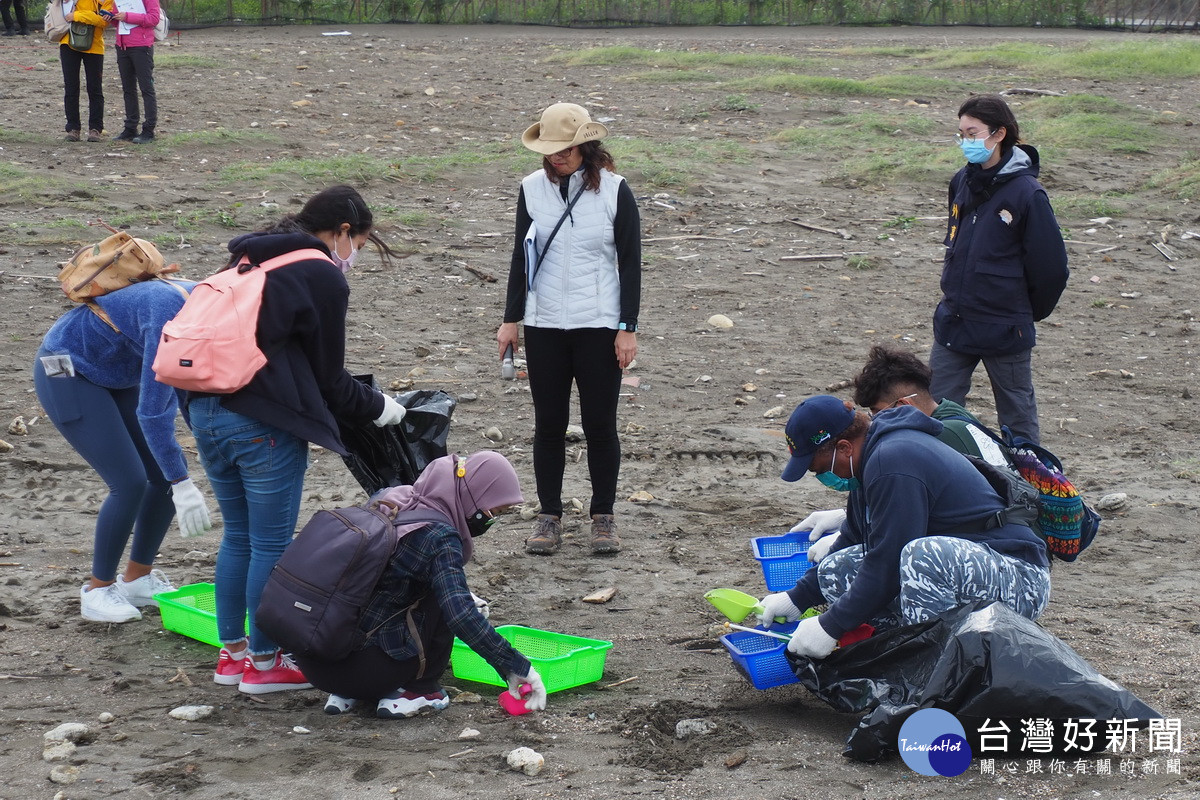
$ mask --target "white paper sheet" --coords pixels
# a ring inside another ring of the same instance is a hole
[[[115,0],[115,5],[118,11],[127,12],[132,12],[141,14],[145,14],[145,7],[142,0]],[[118,26],[118,33],[122,35],[127,35],[137,26],[126,22],[120,22]]]

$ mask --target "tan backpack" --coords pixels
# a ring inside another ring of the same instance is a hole
[[[80,248],[68,261],[60,263],[59,281],[64,294],[74,302],[85,303],[117,331],[115,326],[99,306],[89,301],[95,298],[139,282],[153,279],[179,271],[179,264],[165,264],[164,258],[153,243],[132,236],[126,232],[117,230],[101,223],[113,233],[100,242]]]

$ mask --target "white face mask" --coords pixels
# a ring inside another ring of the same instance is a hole
[[[331,257],[335,265],[345,274],[350,270],[357,256],[358,250],[354,245],[352,237],[347,236],[350,246],[350,252],[348,256],[344,257],[340,256],[338,252],[338,242],[335,237],[334,246],[331,251]]]

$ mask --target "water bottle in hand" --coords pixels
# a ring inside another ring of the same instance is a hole
[[[503,357],[501,369],[501,377],[505,380],[514,380],[516,377],[516,371],[513,358],[513,348],[510,344],[506,349]]]

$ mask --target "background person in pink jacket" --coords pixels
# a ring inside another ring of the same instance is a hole
[[[153,63],[154,29],[160,19],[161,12],[159,0],[118,0],[116,6],[118,10],[114,18],[118,23],[116,36],[117,64],[123,91],[125,114],[123,131],[114,139],[141,144],[154,141],[157,121],[157,103],[153,77]],[[145,115],[141,133],[138,133],[139,117],[138,93],[140,89]]]

